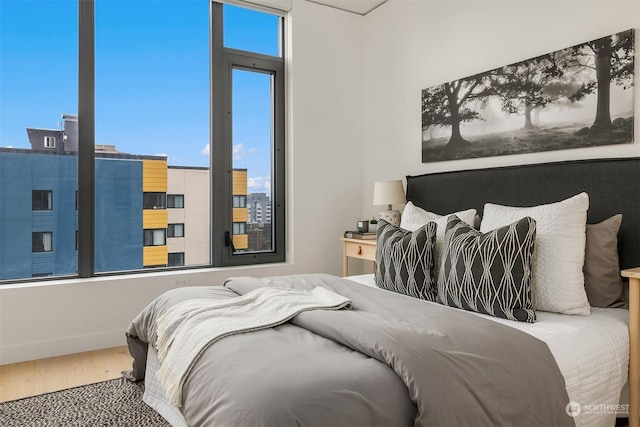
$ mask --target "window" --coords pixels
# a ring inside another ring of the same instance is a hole
[[[52,232],[32,232],[32,252],[52,252]]]
[[[167,207],[170,208],[184,208],[184,195],[167,195]]]
[[[184,256],[184,252],[179,252],[175,253],[169,253],[168,256],[168,265],[169,267],[178,266],[183,266],[185,265]]]
[[[166,245],[166,229],[144,229],[144,246],[162,246]]]
[[[33,273],[32,276],[33,278],[44,277],[48,277],[53,275],[52,273],[48,272],[46,273]]]
[[[183,223],[179,223],[177,224],[168,224],[167,235],[167,237],[184,237],[184,225]]]
[[[56,146],[56,137],[54,136],[44,136],[44,147],[47,148],[55,148]]]
[[[78,2],[68,1],[24,2],[0,0],[0,95],[0,161],[2,172],[0,180],[0,231],[4,244],[0,249],[0,281],[31,280],[45,275],[57,277],[78,275],[77,253],[73,248],[77,217],[74,210],[73,191],[77,188],[78,172],[77,156],[62,152],[62,131],[66,126],[62,114],[78,112]],[[56,246],[54,254],[52,235],[56,233]],[[57,193],[53,210],[53,192]]]
[[[143,195],[143,209],[166,209],[166,193],[152,192],[145,192]]]
[[[0,116],[0,163],[13,166],[3,169],[4,186],[0,190],[0,235],[18,235],[22,244],[0,250],[0,268],[0,280],[29,280],[34,272],[49,272],[54,276],[92,277],[101,273],[143,271],[146,266],[166,265],[168,253],[182,253],[190,265],[223,266],[284,261],[285,190],[284,99],[284,14],[206,1],[120,2],[85,0],[52,2],[3,2],[0,17],[0,39],[11,41],[0,48],[0,62],[13,65],[2,70],[2,79],[13,83],[0,92],[0,105],[7,106]],[[273,207],[269,223],[262,222],[253,249],[248,247],[249,234],[254,228],[248,214],[249,197],[253,191],[264,194]],[[61,73],[33,73],[33,63],[58,63]],[[31,233],[33,252],[53,252],[52,233],[56,234],[55,256],[32,256],[26,243]],[[23,97],[25,88],[39,88],[38,97]],[[28,194],[32,191],[32,210],[28,205]],[[56,206],[54,211],[52,192],[56,191]],[[23,123],[33,123],[34,128],[25,129]],[[242,235],[227,239],[235,230]],[[47,266],[33,266],[46,260]]]
[[[219,125],[212,127],[212,140],[217,142],[212,146],[213,202],[213,233],[246,234],[246,225],[252,226],[254,219],[249,217],[248,210],[237,211],[247,206],[247,200],[254,193],[261,193],[273,204],[268,223],[262,222],[261,242],[249,246],[248,239],[233,239],[233,246],[227,238],[225,247],[214,251],[214,265],[239,265],[283,261],[285,257],[285,245],[284,228],[285,224],[284,139],[284,61],[282,45],[284,22],[283,17],[261,11],[250,10],[234,5],[213,3],[212,48],[213,52],[212,89],[212,117],[228,117],[230,112],[230,120],[221,120]],[[253,31],[246,31],[248,21]]]
[[[235,222],[233,224],[233,234],[236,235],[246,234],[246,223],[242,222],[243,223]]]
[[[53,210],[52,201],[52,190],[32,190],[32,210]]]
[[[276,15],[241,7],[226,4],[223,8],[223,39],[224,47],[278,57],[282,55],[281,30],[281,18]]]
[[[245,208],[246,206],[247,197],[245,196],[235,196],[234,194],[233,199],[233,207],[236,208]]]

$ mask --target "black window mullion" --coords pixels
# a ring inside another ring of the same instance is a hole
[[[231,113],[230,109],[231,99],[230,62],[221,60],[223,47],[223,4],[212,2],[211,7],[211,92],[211,136],[210,145],[212,154],[210,158],[211,170],[211,199],[210,208],[212,225],[211,229],[212,255],[212,260],[214,267],[224,265],[223,260],[227,258],[226,252],[231,250],[226,238],[227,234],[231,234],[231,209],[229,197],[231,193],[232,179],[232,151],[230,145]]]
[[[78,276],[84,278],[93,276],[94,270],[94,227],[95,197],[94,193],[95,183],[95,73],[95,5],[94,0],[78,0],[78,26],[79,30],[78,61],[79,65],[78,76],[78,216],[79,239],[78,244]]]

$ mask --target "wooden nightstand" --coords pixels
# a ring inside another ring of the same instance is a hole
[[[621,271],[621,276],[629,278],[629,338],[630,350],[629,373],[629,427],[638,427],[640,424],[639,420],[640,376],[639,344],[640,312],[640,268],[634,268]]]
[[[348,259],[349,257],[372,261],[374,262],[374,272],[375,270],[376,239],[366,240],[360,239],[340,238],[343,242],[343,276],[348,276]]]

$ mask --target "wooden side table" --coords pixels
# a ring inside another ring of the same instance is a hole
[[[629,372],[629,427],[640,427],[640,421],[639,405],[640,391],[639,339],[640,327],[640,267],[636,268],[621,271],[621,276],[629,278],[629,341],[630,349]]]
[[[376,239],[367,240],[359,239],[341,238],[343,245],[343,276],[348,276],[348,257],[372,261],[374,262],[374,272],[375,270],[375,263],[376,243]]]

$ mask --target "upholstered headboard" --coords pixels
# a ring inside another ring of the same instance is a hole
[[[407,200],[412,201],[415,205],[439,214],[445,214],[474,207],[481,216],[485,202],[514,206],[530,206],[560,201],[584,191],[590,195],[590,207],[588,213],[588,223],[597,223],[617,213],[624,215],[619,235],[620,264],[622,269],[640,266],[640,158],[624,158],[575,161],[438,173],[407,177]]]

